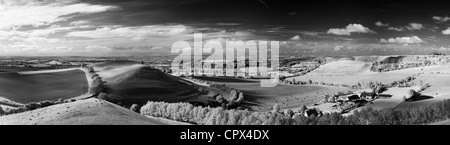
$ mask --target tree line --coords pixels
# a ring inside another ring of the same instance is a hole
[[[308,117],[305,116],[300,113],[285,113],[277,111],[267,112],[257,112],[245,110],[237,110],[233,109],[227,110],[220,107],[213,108],[209,107],[195,106],[188,103],[175,103],[155,102],[151,101],[142,107],[140,111],[142,115],[148,115],[158,117],[162,117],[174,120],[202,125],[402,125],[425,124],[443,120],[450,118],[450,100],[446,100],[441,102],[435,103],[428,106],[423,106],[415,108],[390,108],[379,110],[375,110],[371,108],[363,109],[361,111],[355,110],[352,115],[347,116],[343,116],[339,113],[326,113],[321,116],[312,115]]]

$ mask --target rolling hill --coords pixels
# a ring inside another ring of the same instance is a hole
[[[203,87],[185,80],[169,75],[157,69],[151,67],[138,64],[125,63],[121,62],[117,63],[111,62],[107,62],[107,64],[96,65],[94,68],[103,79],[105,81],[108,88],[107,93],[111,95],[113,99],[125,104],[131,104],[135,103],[139,104],[143,104],[150,100],[153,101],[178,102],[200,101],[207,101],[208,97],[202,97],[208,92]]]
[[[150,118],[134,112],[130,110],[102,100],[93,98],[89,99],[83,100],[68,103],[60,104],[30,111],[21,113],[4,116],[0,116],[0,124],[5,125],[76,125],[158,125],[181,124],[173,121],[165,121],[161,119]]]

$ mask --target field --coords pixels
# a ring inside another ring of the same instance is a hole
[[[15,102],[22,103],[36,102],[46,100],[56,100],[60,98],[66,99],[78,96],[86,93],[88,88],[88,84],[85,73],[81,70],[75,69],[71,69],[73,70],[55,72],[39,73],[33,73],[29,74],[25,73],[9,72],[0,72],[0,96]]]
[[[260,87],[260,84],[258,80],[244,79],[235,78],[219,77],[202,77],[198,76],[193,78],[219,83],[217,84],[225,84],[230,87],[240,90],[244,93],[245,99],[245,103],[254,110],[259,111],[269,111],[274,104],[279,104],[282,109],[293,109],[301,107],[303,105],[307,106],[315,104],[320,102],[325,94],[332,94],[338,91],[346,90],[346,88],[331,87],[327,86],[311,85],[307,85],[299,86],[279,84],[274,87],[267,87],[269,88]]]
[[[359,82],[377,81],[386,84],[399,80],[405,79],[406,77],[416,75],[416,79],[410,82],[413,86],[400,88],[396,87],[390,88],[383,93],[394,95],[389,99],[379,99],[372,101],[372,103],[367,104],[363,107],[370,107],[375,109],[394,108],[399,108],[418,107],[431,104],[437,102],[447,99],[450,99],[450,76],[450,64],[445,64],[396,70],[387,72],[374,72],[370,71],[371,63],[369,62],[346,60],[340,60],[328,63],[309,73],[303,76],[292,77],[287,79],[292,81],[292,79],[304,81],[312,80],[314,82],[321,82],[337,84],[355,85]],[[408,102],[403,102],[402,98],[408,90],[412,89],[418,91],[421,84],[425,84],[426,82],[432,86],[421,92],[421,99]],[[325,104],[318,107],[322,109],[328,109],[330,106]],[[354,90],[358,92],[363,90]]]

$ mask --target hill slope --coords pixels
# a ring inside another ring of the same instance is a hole
[[[21,125],[46,124],[55,125],[125,125],[167,125],[168,123],[160,120],[154,119],[149,118],[134,112],[130,110],[108,102],[99,99],[91,98],[92,99],[81,100],[79,101],[56,105],[21,113],[4,116],[0,116],[0,124]]]
[[[172,76],[152,67],[136,64],[127,64],[119,65],[116,63],[108,63],[113,65],[100,65],[103,67],[95,67],[95,69],[105,82],[106,80],[106,86],[110,88],[106,93],[113,94],[112,98],[128,105],[134,103],[143,104],[150,100],[153,101],[180,102],[193,101],[203,101],[208,98],[202,97],[206,92],[203,87],[185,80]]]

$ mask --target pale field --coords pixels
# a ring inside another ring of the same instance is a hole
[[[309,73],[303,76],[299,76],[290,78],[287,79],[290,80],[294,79],[297,81],[306,81],[311,80],[314,82],[320,82],[338,84],[342,84],[353,85],[359,82],[366,81],[376,81],[384,83],[390,83],[393,81],[404,79],[409,76],[411,76],[420,72],[420,68],[415,68],[399,70],[387,72],[383,72],[379,73],[370,71],[371,63],[362,62],[358,61],[344,60],[333,62],[328,63]]]

